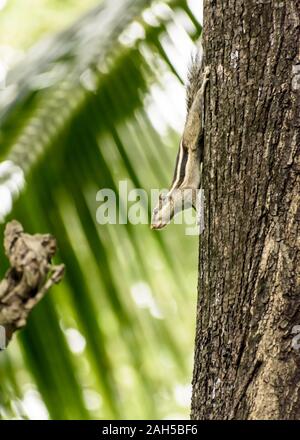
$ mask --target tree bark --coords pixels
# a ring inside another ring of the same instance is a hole
[[[211,66],[210,82],[206,92],[204,171],[205,209],[206,228],[200,242],[198,298],[194,372],[191,419],[300,419],[300,346],[296,340],[300,330],[299,250],[299,219],[300,69],[300,2],[296,0],[205,0],[203,42],[207,63]]]

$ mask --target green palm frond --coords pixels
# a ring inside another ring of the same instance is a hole
[[[147,225],[98,225],[96,219],[96,192],[102,188],[111,188],[118,194],[119,181],[126,180],[130,188],[165,187],[171,174],[178,141],[177,128],[172,128],[158,102],[152,96],[153,90],[162,89],[161,78],[166,75],[178,88],[182,78],[171,57],[171,52],[178,50],[170,38],[172,26],[185,33],[187,39],[197,39],[201,29],[186,3],[178,0],[165,3],[137,0],[124,0],[102,3],[65,31],[35,46],[23,62],[10,72],[0,107],[1,139],[1,160],[6,161],[9,170],[2,174],[0,185],[9,189],[13,195],[22,194],[14,203],[12,216],[19,218],[29,232],[44,231],[53,233],[58,239],[60,259],[68,266],[63,284],[54,288],[33,313],[27,326],[0,358],[1,389],[0,412],[2,416],[32,417],[23,398],[30,389],[37,401],[42,400],[51,418],[158,418],[188,415],[188,403],[183,404],[175,394],[188,384],[191,376],[193,337],[193,315],[195,308],[197,239],[184,236],[183,227],[172,225],[162,234],[152,233]],[[149,105],[154,105],[164,126],[160,133],[151,119]],[[25,189],[20,176],[17,187],[7,183],[23,172],[26,180]],[[165,99],[177,99],[164,94]],[[14,404],[9,403],[14,395]]]

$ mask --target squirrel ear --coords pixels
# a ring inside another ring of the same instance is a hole
[[[159,194],[159,200],[163,202],[164,201],[166,200],[168,196],[167,197],[167,193],[163,192]]]

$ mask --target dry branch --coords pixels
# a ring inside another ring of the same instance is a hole
[[[43,297],[52,285],[58,283],[62,279],[64,272],[64,265],[60,265],[56,266],[51,263],[51,259],[55,255],[57,247],[55,238],[48,234],[38,234],[32,235],[25,233],[21,224],[15,220],[7,224],[4,234],[4,245],[5,253],[9,260],[11,266],[0,284],[0,349],[4,349],[15,331],[25,326],[29,314],[34,307]]]

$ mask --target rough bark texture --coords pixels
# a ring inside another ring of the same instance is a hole
[[[192,419],[300,419],[300,351],[295,339],[300,323],[299,258],[299,225],[300,63],[300,2],[296,0],[205,0],[203,43],[206,54],[206,62],[211,65],[210,84],[206,92],[204,175],[206,229],[200,243],[198,301],[194,374],[193,379]]]

